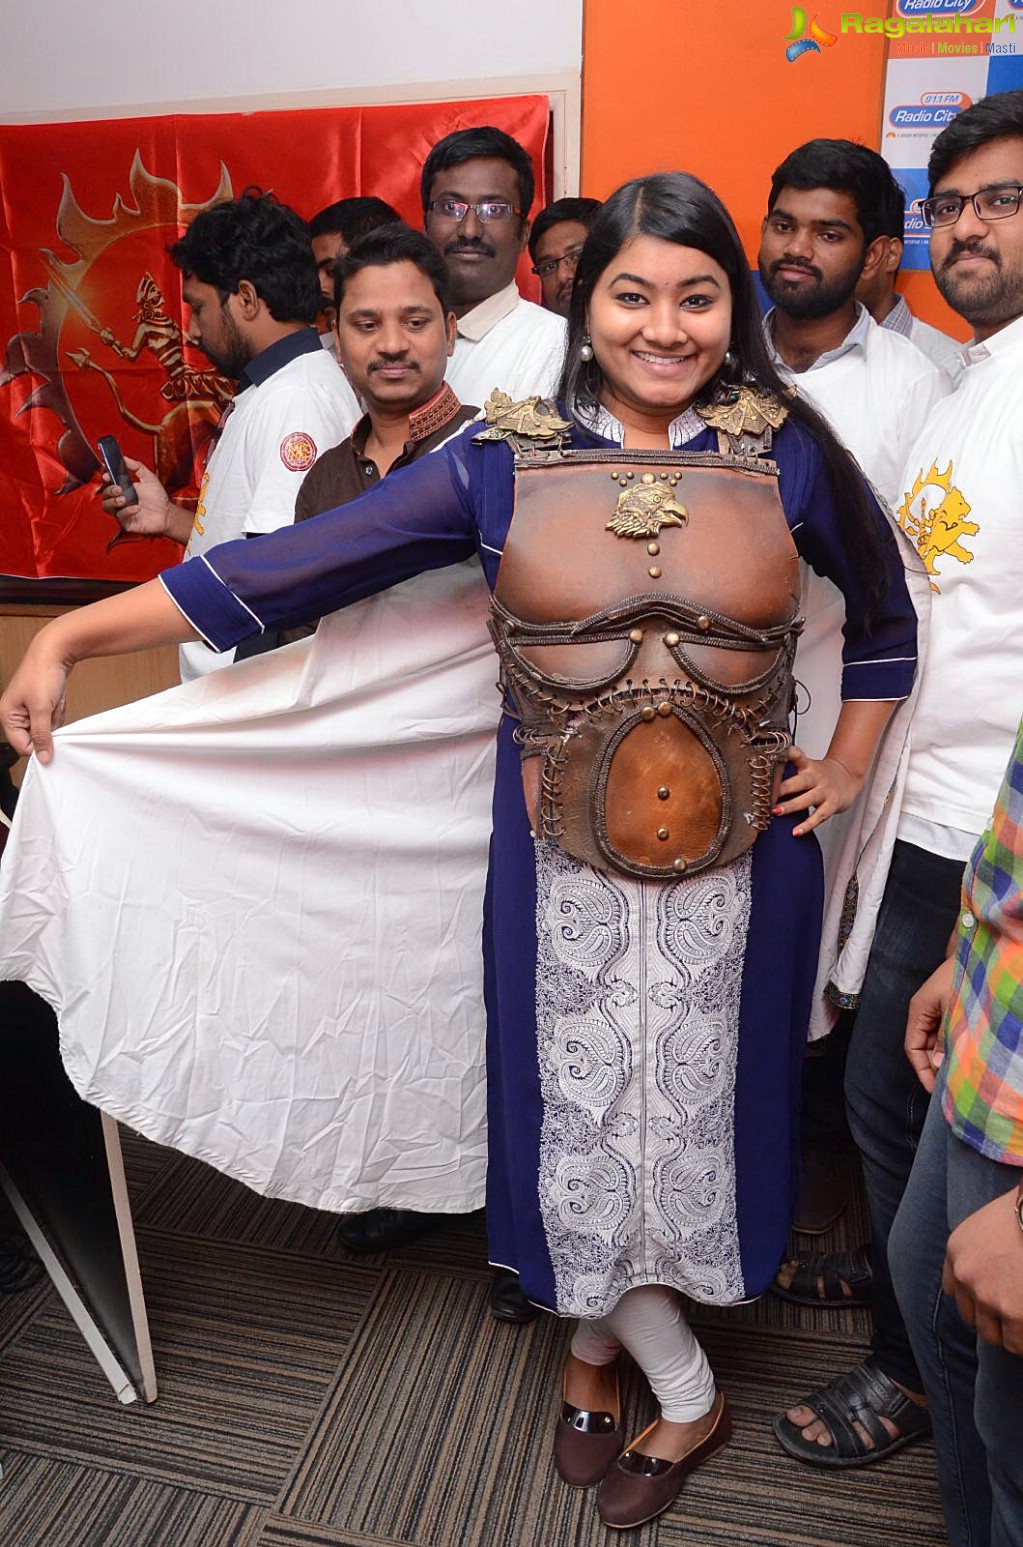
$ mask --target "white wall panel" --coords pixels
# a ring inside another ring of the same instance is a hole
[[[101,6],[83,6],[79,0],[39,0],[20,8],[13,24],[13,0],[3,0],[7,17],[0,68],[0,122],[115,115],[135,106],[145,111],[258,98],[275,99],[300,94],[313,106],[320,93],[352,93],[419,82],[461,82],[579,73],[581,63],[582,0],[177,0],[169,7],[146,0],[104,0]]]

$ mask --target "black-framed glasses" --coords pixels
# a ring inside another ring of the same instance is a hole
[[[521,211],[507,201],[491,200],[474,203],[452,199],[434,200],[426,206],[427,212],[456,223],[461,223],[471,209],[483,224],[506,222],[521,215]]]
[[[1006,183],[979,190],[971,195],[939,194],[920,201],[919,208],[924,224],[931,228],[953,225],[958,221],[967,203],[971,204],[978,219],[989,221],[1012,217],[1018,213],[1023,195],[1023,185],[1016,183]]]
[[[568,251],[560,257],[547,259],[532,267],[531,272],[542,279],[552,277],[563,264],[573,274],[577,268],[583,248],[579,247]]]

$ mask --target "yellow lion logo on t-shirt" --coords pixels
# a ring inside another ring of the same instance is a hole
[[[974,554],[962,545],[960,538],[976,535],[980,529],[977,523],[967,519],[972,509],[963,495],[952,483],[953,468],[951,461],[945,471],[940,474],[934,461],[926,474],[921,470],[898,510],[898,517],[903,530],[918,549],[928,574],[933,577],[940,575],[935,565],[938,558],[949,556],[964,564],[972,563]],[[940,588],[932,577],[931,588],[940,594]]]

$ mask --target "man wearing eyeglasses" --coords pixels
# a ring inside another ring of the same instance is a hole
[[[589,198],[562,198],[545,207],[533,222],[528,245],[533,264],[532,272],[540,279],[543,307],[567,319],[578,261],[592,221],[601,206],[600,201]]]
[[[446,379],[461,401],[484,404],[495,387],[517,401],[532,395],[549,396],[555,391],[563,364],[565,320],[522,298],[515,283],[515,270],[530,233],[529,213],[534,193],[534,173],[529,155],[514,139],[495,127],[486,126],[450,133],[432,149],[424,165],[421,183],[425,232],[444,257],[450,280],[450,300],[459,325]]]
[[[882,1456],[934,1425],[944,1507],[952,1543],[1023,1543],[1023,1454],[1019,1442],[1019,1407],[980,1379],[973,1393],[976,1345],[938,1295],[907,1329],[887,1271],[889,1235],[912,1169],[927,1108],[926,1095],[902,1050],[909,1000],[943,959],[958,919],[967,932],[976,922],[962,903],[963,869],[989,821],[1023,709],[1019,643],[1023,618],[1023,90],[989,96],[959,114],[935,140],[928,168],[930,192],[920,211],[931,230],[930,261],[940,293],[974,330],[954,392],[936,405],[907,454],[896,513],[929,574],[932,600],[928,645],[907,755],[890,800],[891,856],[879,854],[875,878],[888,871],[850,1047],[845,1085],[850,1123],[861,1154],[871,1210],[874,1338],[872,1359],[812,1394],[775,1423],[786,1450],[823,1465],[851,1466]],[[946,1116],[959,1107],[959,1148],[1002,1160],[1008,1106],[991,1095],[1008,1064],[1009,1046],[992,1052],[992,1078],[944,1099]],[[970,1212],[968,1188],[959,1189],[949,1157],[948,1194],[938,1211],[948,1227]],[[907,1312],[921,1309],[915,1278],[892,1256]],[[895,1242],[905,1255],[910,1228],[901,1219]],[[992,1490],[1000,1500],[1001,1531],[992,1529]],[[1016,1274],[1023,1278],[1023,1240],[1020,1236]]]

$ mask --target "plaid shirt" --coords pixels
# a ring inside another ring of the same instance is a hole
[[[908,338],[912,335],[914,316],[902,294],[897,294],[895,304],[881,325],[885,328]]]
[[[947,1083],[944,1112],[957,1136],[992,1160],[1023,1167],[1023,728],[1021,724],[988,830],[977,844],[966,870],[957,944],[952,996],[945,1028]]]

